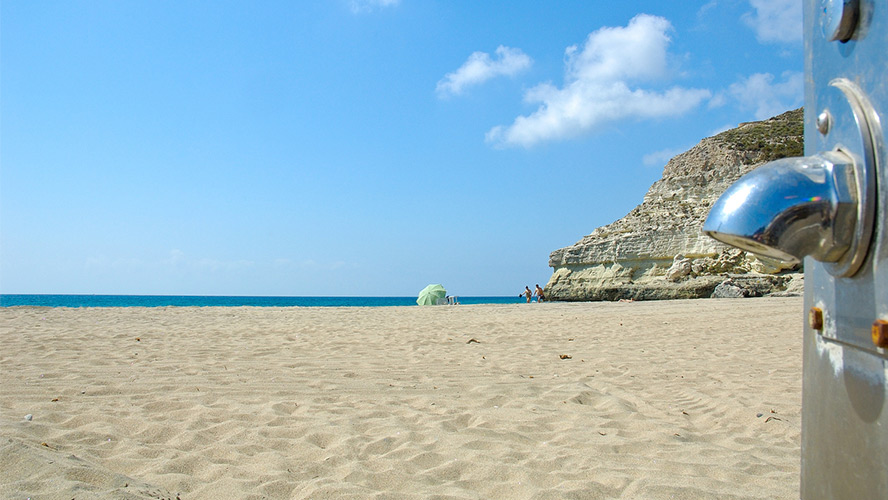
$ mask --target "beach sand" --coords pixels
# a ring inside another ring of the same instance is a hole
[[[185,499],[266,498],[511,499],[612,498],[669,499],[794,499],[799,497],[802,305],[800,297],[617,303],[580,303],[364,308],[0,308],[0,496],[4,499],[176,498]]]

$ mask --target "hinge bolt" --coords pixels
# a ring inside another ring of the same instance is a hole
[[[884,348],[888,348],[888,321],[879,319],[874,322],[872,326],[872,338],[873,342],[877,347]]]
[[[860,4],[859,0],[822,0],[823,22],[823,26],[824,34],[828,41],[838,41],[844,43],[852,38],[859,22],[860,12]]]
[[[812,307],[809,312],[808,318],[811,328],[815,330],[823,330],[823,313],[821,309],[817,307]]]
[[[825,135],[829,132],[831,124],[831,116],[828,110],[824,110],[817,116],[816,121],[816,126],[819,132],[823,135]]]

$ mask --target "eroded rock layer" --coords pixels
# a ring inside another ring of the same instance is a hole
[[[545,289],[547,297],[556,300],[611,300],[626,299],[647,300],[720,296],[752,296],[799,293],[801,270],[720,244],[702,233],[702,226],[711,206],[727,187],[744,174],[771,160],[803,154],[803,113],[799,108],[762,122],[745,123],[736,128],[705,139],[689,150],[671,159],[664,168],[663,176],[650,187],[642,203],[620,220],[599,228],[573,245],[552,252],[548,264],[555,270]]]

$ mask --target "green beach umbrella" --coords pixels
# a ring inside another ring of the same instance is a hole
[[[430,284],[421,291],[416,301],[418,305],[436,305],[439,299],[444,299],[446,295],[446,291],[442,285],[438,284]]]

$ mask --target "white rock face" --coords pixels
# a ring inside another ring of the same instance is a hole
[[[548,264],[555,270],[545,289],[547,297],[557,300],[659,299],[709,297],[717,285],[726,279],[728,274],[761,274],[764,281],[781,282],[773,291],[781,291],[787,279],[769,279],[768,276],[785,274],[789,269],[780,262],[762,259],[719,243],[702,233],[702,225],[713,203],[739,177],[766,162],[781,157],[801,154],[802,112],[801,108],[762,122],[752,122],[702,141],[691,149],[671,159],[664,168],[663,177],[652,185],[641,204],[620,220],[598,228],[575,244],[552,252]]]
[[[674,259],[671,267],[666,271],[666,279],[671,282],[678,282],[683,278],[691,274],[693,270],[692,267],[692,261],[682,255],[677,255]]]

